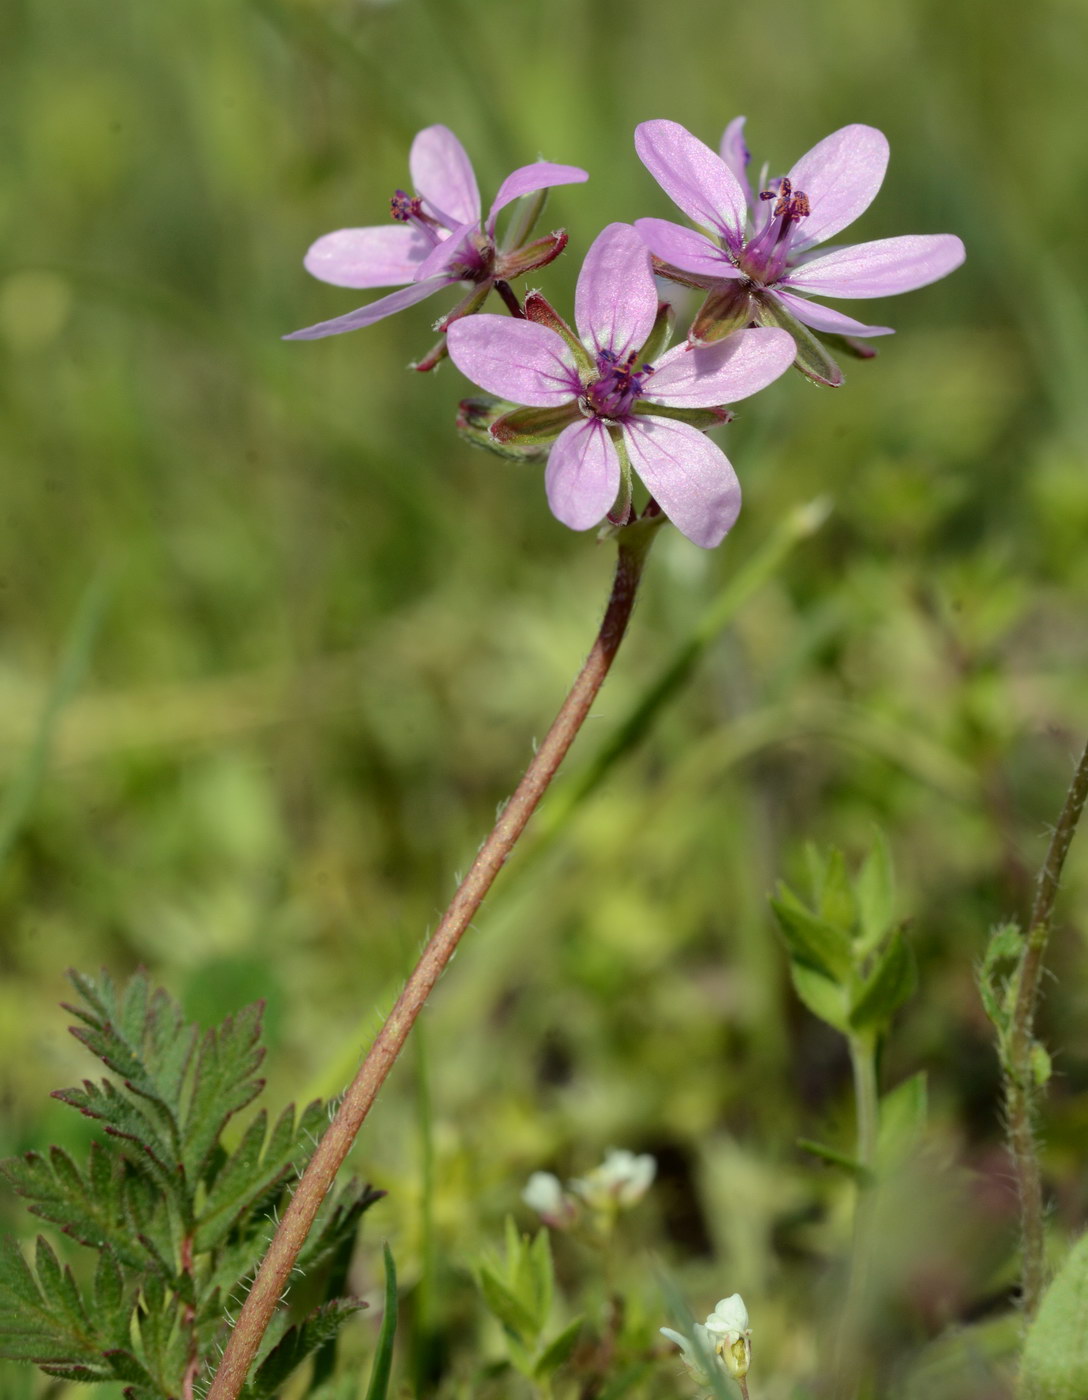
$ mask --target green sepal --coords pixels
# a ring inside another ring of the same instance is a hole
[[[691,340],[699,344],[711,344],[719,341],[738,330],[748,327],[756,317],[757,309],[756,300],[751,291],[751,285],[745,278],[732,280],[722,289],[716,288],[710,292],[697,312],[689,333]]]
[[[519,461],[537,460],[546,455],[547,446],[536,443],[525,445],[499,443],[492,435],[490,429],[494,422],[516,409],[515,405],[486,394],[461,400],[455,426],[459,435],[472,446],[480,448],[508,460]]]
[[[538,291],[529,293],[525,300],[524,311],[526,319],[533,323],[543,325],[556,332],[564,341],[572,351],[580,372],[591,375],[595,369],[593,358],[570,326]]]
[[[898,929],[877,956],[873,969],[853,998],[849,1016],[850,1027],[856,1031],[874,1030],[879,1033],[886,1029],[894,1014],[916,989],[917,975],[914,956]]]
[[[657,416],[683,422],[701,431],[731,422],[735,416],[731,411],[723,407],[699,408],[687,408],[674,405],[665,405],[639,399],[633,406],[633,412],[650,416]]]
[[[517,247],[508,253],[500,254],[496,261],[495,270],[496,276],[503,279],[522,277],[529,272],[547,265],[559,257],[567,245],[568,237],[566,230],[559,230]]]
[[[867,339],[862,339],[847,335],[843,335],[827,332],[821,332],[821,340],[831,349],[862,361],[876,358],[880,351]]]
[[[637,354],[640,363],[651,363],[659,357],[669,344],[674,319],[672,305],[663,301],[659,301],[655,319],[649,335]]]
[[[822,342],[805,326],[793,316],[772,293],[754,299],[755,318],[760,325],[786,330],[793,338],[797,347],[797,354],[793,366],[813,382],[826,387],[840,387],[844,382],[844,374]]]
[[[490,427],[491,439],[504,446],[511,445],[524,446],[550,444],[563,429],[581,417],[576,401],[572,400],[559,406],[539,407],[520,407],[503,414],[493,421]]]

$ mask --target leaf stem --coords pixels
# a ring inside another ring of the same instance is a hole
[[[1088,796],[1088,748],[1086,744],[1074,774],[1037,881],[1028,930],[1015,979],[1016,995],[1010,1024],[1004,1068],[1005,1078],[1007,1129],[1020,1200],[1022,1248],[1021,1308],[1027,1321],[1035,1317],[1045,1284],[1045,1218],[1041,1172],[1034,1129],[1034,1112],[1037,1093],[1033,1061],[1035,1016],[1043,967],[1062,870]]]
[[[236,1400],[318,1211],[430,993],[553,778],[582,725],[618,651],[630,619],[647,553],[663,517],[634,523],[618,531],[618,557],[610,598],[594,644],[547,734],[432,935],[301,1178],[268,1249],[226,1347],[206,1400]]]

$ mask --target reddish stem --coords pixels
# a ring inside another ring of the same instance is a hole
[[[648,549],[661,517],[624,527],[618,534],[619,551],[611,595],[595,642],[545,738],[435,930],[301,1178],[268,1249],[226,1347],[206,1400],[236,1400],[318,1211],[425,1002],[563,760],[588,713],[626,633]]]

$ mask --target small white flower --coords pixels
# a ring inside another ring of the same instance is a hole
[[[522,1200],[548,1224],[564,1229],[571,1224],[577,1212],[576,1204],[564,1190],[558,1177],[549,1172],[539,1171],[532,1173],[522,1193]]]
[[[715,1352],[719,1355],[731,1375],[739,1380],[746,1376],[751,1363],[751,1336],[747,1309],[740,1295],[736,1293],[717,1302],[714,1312],[706,1319],[706,1331],[710,1334]]]
[[[739,1382],[744,1393],[744,1381],[750,1367],[751,1351],[749,1320],[747,1310],[740,1295],[735,1294],[718,1302],[713,1313],[707,1319],[705,1325],[693,1324],[691,1336],[685,1336],[671,1328],[659,1328],[661,1333],[680,1347],[682,1362],[696,1383],[704,1389],[713,1389],[712,1369],[722,1375],[729,1375]]]
[[[571,1180],[570,1187],[594,1210],[608,1210],[614,1207],[627,1208],[634,1205],[644,1196],[655,1176],[657,1167],[656,1160],[649,1154],[635,1154],[626,1149],[609,1149],[604,1162],[587,1173],[585,1177]]]

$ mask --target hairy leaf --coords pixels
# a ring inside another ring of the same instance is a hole
[[[224,1126],[235,1113],[250,1103],[262,1090],[265,1081],[254,1077],[265,1055],[259,1044],[263,1003],[255,1003],[225,1021],[219,1028],[206,1031],[197,1056],[191,1091],[182,1129],[182,1161],[189,1180],[194,1183],[201,1177]]]
[[[284,1383],[291,1374],[307,1357],[333,1337],[346,1320],[365,1305],[358,1300],[340,1299],[324,1305],[302,1323],[288,1329],[283,1338],[263,1360],[242,1393],[243,1400],[269,1400]]]

